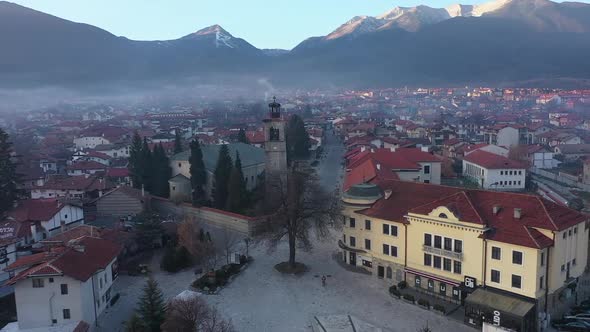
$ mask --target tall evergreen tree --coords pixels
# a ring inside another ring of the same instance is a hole
[[[237,139],[238,141],[239,142],[247,144],[251,144],[250,143],[248,139],[244,130],[240,128]]]
[[[138,132],[135,131],[132,141],[130,151],[129,164],[129,168],[134,188],[141,188],[144,175],[143,172],[143,168],[141,163],[142,153],[142,140]]]
[[[246,187],[246,185],[243,174],[241,161],[240,157],[239,152],[236,151],[236,158],[234,166],[232,169],[228,185],[228,197],[226,205],[226,210],[237,213],[241,213],[247,204],[247,197],[248,193]]]
[[[12,144],[9,140],[9,135],[4,130],[0,129],[0,219],[3,214],[13,207],[13,203],[17,200],[19,193],[18,187],[19,177],[16,171],[16,164],[13,162],[11,154],[13,150],[12,148]]]
[[[228,146],[224,144],[219,149],[219,153],[215,171],[214,170],[215,184],[214,204],[216,208],[223,209],[227,206],[226,205],[228,194],[228,184],[232,169],[232,160],[229,151]]]
[[[174,154],[177,154],[183,151],[181,136],[180,137],[179,129],[176,129],[175,132],[174,150]]]
[[[166,309],[162,293],[158,286],[158,283],[150,277],[143,289],[143,294],[140,299],[138,305],[139,307],[137,311],[141,319],[144,326],[146,326],[147,330],[151,332],[161,332],[161,326],[165,320],[165,311]]]
[[[192,202],[194,206],[200,205],[204,203],[206,199],[204,190],[207,180],[207,174],[203,160],[202,152],[198,140],[193,140],[190,144],[190,157],[189,157],[191,181],[192,195]]]
[[[289,161],[297,159],[304,159],[309,157],[310,153],[310,149],[311,145],[309,137],[303,121],[298,115],[292,115],[287,124],[286,135],[287,159]]]
[[[154,178],[152,191],[156,195],[162,197],[169,197],[169,186],[168,181],[171,176],[171,169],[168,158],[163,147],[160,143],[154,147],[154,151],[152,157],[152,162],[154,169],[153,174]]]
[[[154,168],[152,162],[152,153],[150,149],[146,138],[144,137],[142,145],[139,167],[141,171],[142,178],[141,182],[145,189],[150,192],[152,191],[154,175]]]

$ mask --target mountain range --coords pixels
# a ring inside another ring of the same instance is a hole
[[[174,80],[193,77],[205,82],[226,82],[238,78],[267,78],[278,84],[302,86],[321,85],[363,87],[436,84],[441,85],[474,84],[478,83],[503,84],[526,81],[549,81],[557,79],[584,79],[590,76],[590,4],[570,2],[556,3],[548,0],[499,0],[479,5],[455,5],[445,8],[432,8],[427,6],[399,7],[377,16],[356,16],[327,35],[308,38],[291,50],[258,49],[243,39],[235,37],[218,25],[208,27],[174,40],[158,41],[136,41],[114,35],[94,26],[69,21],[8,2],[0,2],[0,86],[7,87],[19,86],[101,84],[109,82],[124,82]]]

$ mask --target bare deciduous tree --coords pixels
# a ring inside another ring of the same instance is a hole
[[[225,227],[222,232],[220,238],[221,244],[223,248],[226,260],[226,264],[230,264],[230,257],[234,248],[242,241],[242,237],[240,237],[237,233],[232,231]]]
[[[315,174],[312,170],[300,166],[296,164],[289,171],[285,181],[278,181],[273,193],[276,197],[278,202],[275,211],[267,225],[266,239],[270,250],[274,250],[284,237],[288,238],[289,254],[288,264],[290,268],[296,268],[296,249],[300,248],[307,251],[312,249],[311,232],[314,232],[317,237],[324,238],[329,234],[329,227],[336,219],[339,213],[338,202],[334,194],[323,191]]]
[[[166,311],[166,319],[161,329],[165,332],[220,332],[231,332],[235,331],[230,321],[223,319],[216,309],[210,307],[198,296],[187,298],[175,298],[169,302]]]

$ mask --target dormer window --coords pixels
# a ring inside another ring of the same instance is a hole
[[[438,217],[441,218],[446,219],[449,217],[444,213],[440,213]]]

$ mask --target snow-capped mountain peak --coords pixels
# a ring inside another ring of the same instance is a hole
[[[354,37],[366,33],[373,32],[379,29],[385,22],[377,18],[369,16],[356,16],[325,37],[326,41],[327,40],[337,39],[345,36]]]
[[[214,36],[215,47],[219,48],[222,47],[235,48],[239,45],[235,42],[236,39],[228,32],[219,25],[216,24],[197,31],[196,32],[184,37],[183,39],[200,39],[209,37]]]

